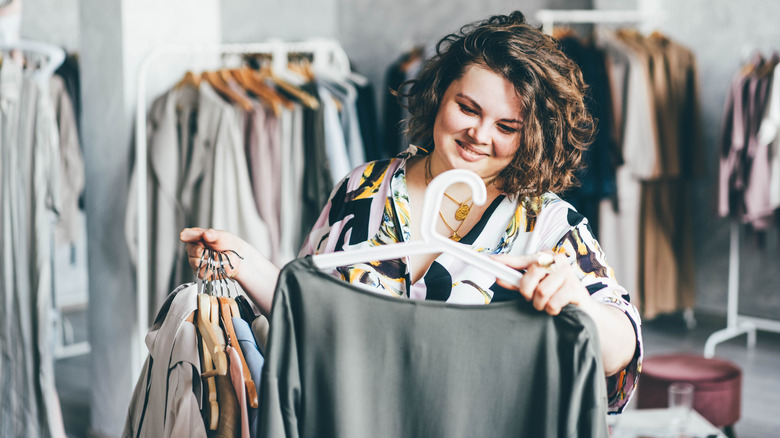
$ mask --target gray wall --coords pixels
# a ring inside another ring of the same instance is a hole
[[[154,0],[80,0],[80,24],[81,38],[78,47],[81,63],[83,109],[82,127],[86,175],[85,198],[88,232],[90,302],[89,325],[91,348],[91,432],[97,435],[120,436],[132,391],[147,353],[141,351],[143,335],[137,331],[135,282],[125,238],[124,226],[133,149],[132,144],[136,98],[136,86],[141,62],[149,51],[158,44],[215,43],[220,39],[218,0],[168,0],[163,5]],[[147,76],[149,94],[156,94],[170,86],[174,77],[182,75],[183,67],[157,61]]]
[[[250,42],[262,41],[268,38],[278,38],[283,40],[292,41],[315,37],[335,37],[337,33],[336,23],[337,7],[338,0],[221,0],[221,21],[223,32],[223,41],[227,43]]]
[[[22,26],[21,33],[23,38],[46,42],[62,46],[70,51],[78,49],[81,37],[79,10],[80,0],[22,0]]]
[[[540,8],[556,8],[560,7],[587,8],[593,3],[589,0],[554,1],[546,0],[528,0],[521,3],[508,0],[461,1],[407,0],[378,2],[371,0],[341,0],[339,4],[338,23],[338,38],[344,47],[356,69],[373,81],[377,85],[383,83],[385,70],[401,54],[418,44],[434,44],[442,37],[457,30],[464,24],[496,14],[507,13],[519,8],[531,20]]]

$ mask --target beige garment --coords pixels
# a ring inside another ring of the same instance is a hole
[[[197,308],[197,285],[187,284],[176,289],[169,297],[145,339],[149,354],[132,396],[122,438],[149,437],[206,437],[206,428],[200,412],[200,406],[202,399],[202,381],[198,377],[201,372],[197,330],[195,326],[186,320]]]
[[[614,112],[619,123],[620,142],[624,163],[616,172],[617,193],[614,200],[603,200],[600,206],[599,241],[613,268],[617,279],[630,293],[632,300],[641,310],[640,261],[640,245],[641,186],[640,179],[652,175],[657,159],[657,139],[655,126],[655,112],[649,84],[647,64],[632,47],[620,40],[613,34],[602,32],[601,42],[607,53],[608,69],[614,82],[611,86],[616,106]]]
[[[219,418],[217,431],[210,435],[214,438],[237,438],[241,436],[241,428],[240,424],[241,420],[236,392],[229,376],[216,375],[217,396],[219,405]]]
[[[197,142],[205,142],[210,154],[207,160],[212,166],[202,182],[204,188],[197,207],[196,220],[199,226],[216,228],[229,231],[239,236],[267,257],[270,255],[270,242],[268,228],[259,215],[255,203],[239,124],[236,118],[235,110],[221,99],[205,81],[200,84],[200,93]]]
[[[261,352],[265,352],[268,337],[269,327],[269,322],[267,318],[263,315],[259,315],[254,320],[251,325],[254,337]]]
[[[698,128],[698,100],[695,73],[695,61],[689,50],[661,35],[655,34],[643,42],[651,59],[653,87],[659,135],[661,139],[660,160],[661,166],[657,176],[643,183],[641,223],[642,235],[640,242],[642,264],[640,268],[643,310],[644,318],[652,318],[661,313],[670,313],[693,305],[695,289],[694,257],[689,189],[689,180],[697,170],[694,164],[700,158]]]
[[[79,218],[79,199],[85,185],[84,162],[78,135],[78,131],[73,104],[61,77],[55,75],[50,79],[49,92],[53,102],[58,128],[60,155],[59,178],[60,202],[58,222],[55,230],[57,243],[72,243],[77,241],[81,233],[81,228]]]
[[[645,318],[652,318],[659,314],[692,307],[695,288],[692,234],[688,175],[699,173],[699,113],[695,65],[695,60],[688,50],[659,35],[647,40],[636,34],[627,33],[618,41],[606,39],[612,54],[612,77],[625,77],[625,86],[613,85],[613,92],[625,91],[625,98],[616,100],[622,107],[623,130],[622,145],[626,169],[618,169],[617,212],[609,202],[603,203],[601,209],[600,240],[606,252],[620,260],[611,259],[618,277],[634,295]],[[628,59],[628,75],[621,76],[621,69],[615,66],[615,53]],[[642,141],[647,132],[654,134]]]

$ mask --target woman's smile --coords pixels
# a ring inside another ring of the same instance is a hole
[[[456,144],[460,147],[460,153],[462,158],[467,161],[471,162],[475,162],[480,160],[485,157],[489,157],[489,154],[480,149],[475,147],[470,144],[460,140],[455,140]]]

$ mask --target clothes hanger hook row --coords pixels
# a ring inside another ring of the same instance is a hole
[[[245,259],[236,251],[231,249],[223,251],[218,251],[208,247],[203,240],[204,248],[199,261],[197,271],[198,275],[204,267],[205,269],[203,276],[203,289],[208,293],[213,292],[216,286],[219,296],[230,296],[230,284],[236,281],[229,277],[226,265],[235,270],[235,268],[229,255],[230,252],[241,260]],[[202,279],[198,278],[199,282]],[[238,294],[236,289],[236,296]]]

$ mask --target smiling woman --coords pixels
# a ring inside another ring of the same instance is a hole
[[[336,268],[331,275],[389,296],[464,304],[483,304],[525,298],[538,310],[557,316],[565,305],[574,304],[593,319],[598,331],[611,412],[620,412],[629,400],[640,369],[642,353],[640,321],[636,308],[629,303],[629,295],[617,281],[588,225],[588,220],[555,194],[575,184],[574,174],[595,127],[584,105],[582,76],[575,64],[559,50],[555,41],[527,23],[522,13],[516,12],[464,26],[459,33],[448,35],[437,45],[437,55],[425,65],[419,78],[406,84],[399,94],[408,99],[410,137],[417,143],[393,159],[369,162],[351,171],[335,188],[299,254],[303,256],[352,250],[421,239],[420,226],[424,194],[432,178],[449,169],[467,169],[475,172],[486,182],[488,202],[477,207],[466,184],[450,186],[440,210],[437,232],[525,272],[519,284],[502,284],[481,269],[444,254],[406,256],[401,260],[372,261]],[[230,273],[264,311],[269,313],[279,270],[241,239],[227,232],[194,228],[182,231],[192,266],[196,268],[206,246],[221,252],[232,248],[245,257],[234,261]],[[485,337],[512,337],[513,333],[484,333]]]
[[[559,50],[556,42],[525,22],[520,12],[506,16],[496,16],[484,21],[466,25],[458,32],[445,37],[437,44],[437,55],[427,64],[419,77],[402,85],[398,93],[408,99],[408,109],[411,115],[408,125],[409,138],[428,150],[440,146],[436,137],[443,112],[448,109],[453,97],[464,113],[486,120],[483,106],[490,102],[491,109],[505,112],[492,121],[502,133],[513,137],[517,151],[510,162],[500,169],[500,185],[505,192],[512,195],[539,196],[548,191],[560,193],[577,183],[573,174],[578,170],[583,152],[595,134],[595,124],[584,103],[585,85],[577,65]],[[468,79],[473,95],[452,89],[464,86]]]

